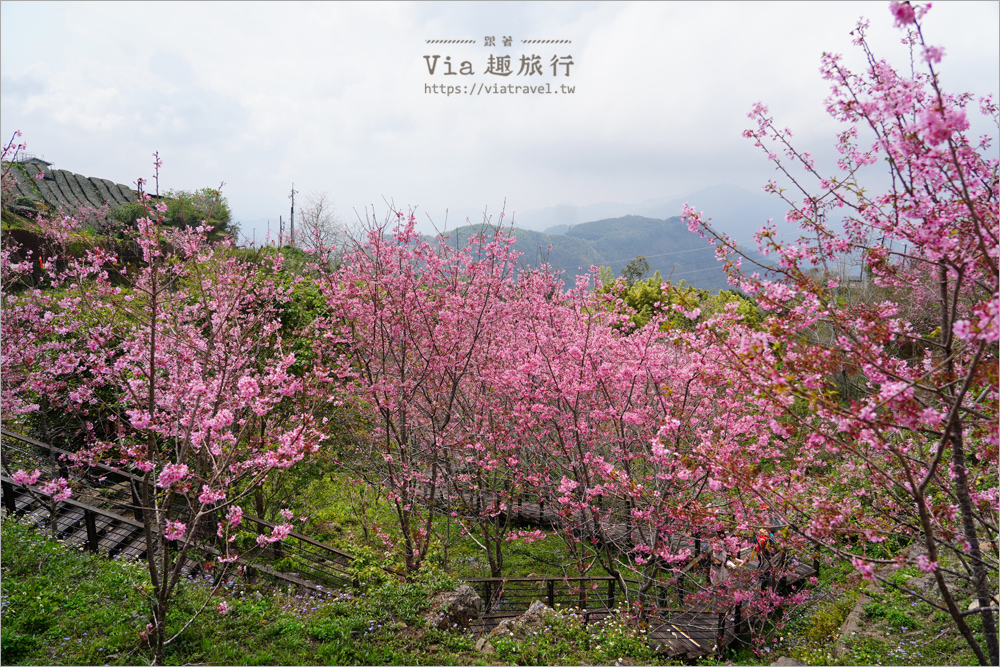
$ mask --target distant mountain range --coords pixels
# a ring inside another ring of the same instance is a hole
[[[704,189],[683,197],[669,197],[647,200],[639,204],[600,203],[584,206],[557,206],[519,213],[514,216],[515,247],[522,255],[522,262],[526,267],[547,263],[553,268],[564,272],[566,281],[571,283],[576,276],[589,271],[591,266],[609,266],[618,276],[626,265],[638,255],[645,256],[650,266],[650,275],[658,270],[663,278],[677,284],[681,279],[693,286],[713,290],[729,288],[726,277],[708,242],[690,231],[680,217],[684,204],[689,203],[710,218],[713,228],[728,235],[747,248],[748,257],[761,261],[752,240],[754,232],[770,219],[780,223],[784,218],[785,204],[773,196],[751,192],[733,185],[719,185]],[[483,224],[464,225],[448,232],[449,243],[464,244],[469,236],[482,230]]]
[[[711,219],[714,228],[729,235],[739,242],[748,242],[752,240],[753,233],[770,219],[781,222],[788,207],[777,197],[760,192],[752,192],[734,185],[716,185],[683,196],[649,199],[637,204],[601,203],[584,206],[557,206],[517,213],[513,223],[519,228],[541,231],[550,234],[562,234],[575,225],[626,216],[638,216],[656,219],[669,219],[681,215],[684,204],[688,203]]]
[[[592,266],[608,266],[619,276],[625,266],[638,255],[645,256],[650,266],[650,277],[657,269],[663,278],[676,284],[683,280],[688,284],[713,291],[729,287],[720,263],[716,260],[713,247],[698,235],[691,233],[678,215],[666,220],[632,215],[577,224],[553,234],[517,228],[512,231],[516,239],[515,249],[520,252],[523,267],[534,267],[544,263],[563,273],[567,283],[572,283],[575,276],[589,272]],[[451,231],[447,236],[449,244],[464,245],[470,236],[484,230],[484,225],[467,225]]]

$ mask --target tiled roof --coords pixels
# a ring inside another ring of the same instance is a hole
[[[34,202],[42,203],[52,211],[67,208],[78,208],[82,206],[99,208],[107,203],[111,208],[129,202],[135,202],[139,199],[137,192],[128,186],[114,183],[106,179],[87,177],[66,170],[54,169],[44,169],[39,160],[15,163],[10,170],[16,180],[16,198],[28,198]],[[44,172],[44,178],[35,178],[39,172]],[[16,205],[15,208],[24,208]]]

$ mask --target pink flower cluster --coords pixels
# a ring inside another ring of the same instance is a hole
[[[911,24],[916,23],[916,15],[914,9],[909,1],[901,1],[893,0],[890,4],[890,10],[896,20],[895,23],[896,27],[900,27]]]
[[[199,502],[204,505],[209,505],[226,499],[226,493],[221,490],[213,490],[207,485],[202,487],[202,491],[197,498]]]
[[[164,535],[165,539],[172,541],[178,540],[184,537],[187,527],[185,523],[178,521],[167,521],[165,527]]]
[[[46,481],[39,489],[42,494],[52,497],[53,501],[60,502],[66,500],[71,497],[72,492],[66,479],[62,477]]]
[[[72,492],[67,479],[60,477],[45,481],[39,488],[38,491],[45,496],[50,496],[55,502],[61,502],[66,500],[71,497]],[[12,479],[15,483],[29,487],[33,487],[37,485],[41,476],[41,472],[36,469],[32,473],[28,473],[21,468],[12,474]]]
[[[257,538],[258,545],[263,546],[267,544],[280,541],[287,537],[292,532],[293,526],[290,524],[282,524],[274,527],[270,535],[259,535]]]
[[[189,473],[189,467],[185,464],[167,463],[162,469],[157,479],[157,486],[164,488],[169,488],[186,478]]]
[[[243,511],[241,507],[235,504],[229,506],[226,518],[224,522],[218,522],[217,533],[220,538],[226,538],[229,543],[235,540],[235,535],[231,535],[227,538],[229,531],[237,527],[242,523]]]
[[[35,470],[30,474],[20,468],[13,474],[12,478],[15,483],[23,485],[31,486],[35,485],[40,477],[41,473],[38,469]]]

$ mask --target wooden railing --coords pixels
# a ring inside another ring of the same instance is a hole
[[[741,604],[720,605],[704,598],[704,588],[696,580],[710,577],[709,555],[699,538],[690,538],[673,546],[692,548],[692,556],[676,570],[663,571],[667,579],[647,583],[644,594],[638,581],[624,580],[627,591],[621,590],[622,581],[612,576],[471,578],[464,581],[476,589],[484,601],[483,615],[473,627],[484,632],[506,618],[513,618],[524,612],[534,600],[541,600],[554,609],[558,605],[579,608],[585,622],[605,618],[627,598],[649,623],[649,640],[671,655],[699,656],[719,651],[747,632],[749,615]],[[2,452],[5,464],[12,456],[55,475],[71,478],[79,488],[91,490],[61,503],[82,518],[86,536],[74,538],[92,551],[98,551],[112,521],[123,530],[142,531],[142,507],[138,500],[142,477],[121,469],[99,464],[76,468],[67,463],[70,452],[1,428],[4,441]],[[347,584],[353,581],[349,566],[353,556],[337,548],[293,531],[287,539],[271,547],[272,560],[240,559],[247,568],[285,582],[318,591]],[[788,585],[818,574],[818,557],[811,566],[796,562],[781,569],[785,578],[777,582],[769,579],[777,554],[743,572],[748,585],[775,586]],[[2,474],[3,505],[11,514],[19,513],[19,491],[8,475]],[[546,512],[543,502],[517,502],[510,510],[521,517],[544,521]],[[276,524],[244,513],[244,525],[257,533],[270,532]],[[221,555],[213,544],[214,530],[198,542],[198,551],[211,558]],[[294,563],[296,572],[278,571],[274,566],[277,562]],[[11,439],[22,446],[10,445]]]
[[[142,527],[142,506],[138,499],[143,481],[142,477],[125,470],[101,464],[74,468],[66,458],[71,452],[1,428],[0,433],[6,441],[3,446],[4,462],[13,457],[20,459],[22,464],[49,471],[50,476],[60,476],[73,480],[79,495],[85,495],[90,501],[69,499],[61,504],[85,509],[84,517],[100,515]],[[253,569],[314,590],[322,590],[324,586],[342,586],[351,582],[349,564],[353,557],[346,552],[293,530],[284,541],[271,545],[271,563],[260,559],[242,559],[243,564],[251,565]],[[251,534],[269,533],[277,524],[244,513],[242,527]],[[215,532],[213,527],[206,527],[197,536],[198,550],[210,556],[222,555],[214,545]],[[4,474],[4,504],[10,512],[15,503],[15,484]],[[276,571],[273,565],[276,560],[295,566],[296,573]],[[10,439],[29,447],[10,445]],[[53,466],[50,458],[54,454],[58,462]],[[96,549],[88,538],[88,549]]]

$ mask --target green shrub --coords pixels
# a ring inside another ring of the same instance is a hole
[[[872,620],[884,620],[887,625],[895,630],[905,631],[914,627],[914,622],[907,613],[894,606],[883,604],[882,602],[872,601],[864,605],[864,611],[867,617]]]
[[[846,594],[819,608],[810,618],[803,632],[804,637],[810,642],[819,643],[825,643],[834,640],[843,624],[857,600],[858,594],[856,592]]]

